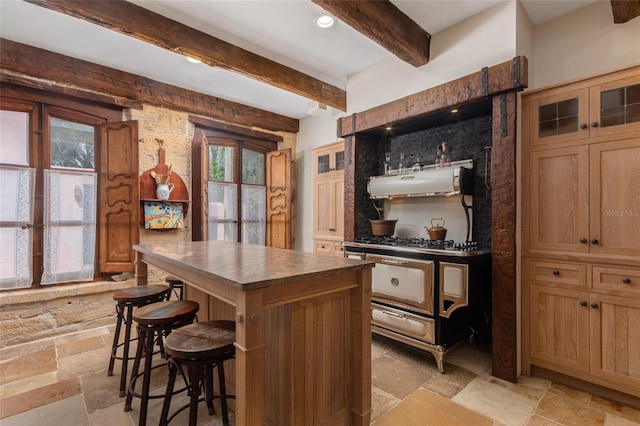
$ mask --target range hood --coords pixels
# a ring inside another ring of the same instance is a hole
[[[401,174],[370,177],[367,188],[371,199],[377,199],[407,197],[439,196],[460,194],[473,195],[473,160],[465,160],[452,163],[449,167],[439,168],[431,167],[424,170]]]

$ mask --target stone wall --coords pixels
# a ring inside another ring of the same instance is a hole
[[[112,298],[112,293],[117,290],[135,285],[135,278],[129,280],[73,284],[47,287],[38,289],[16,290],[0,292],[0,347],[12,346],[40,339],[107,325],[115,325],[115,303]],[[191,200],[194,195],[191,191],[191,143],[195,128],[188,120],[189,114],[146,105],[142,110],[126,110],[122,120],[138,120],[140,174],[158,164],[160,147],[156,139],[162,140],[166,164],[172,164],[172,170],[182,178],[189,191]],[[140,244],[170,244],[191,240],[192,211],[189,207],[184,223],[184,228],[168,230],[148,230],[140,227]],[[148,275],[149,284],[164,284],[165,272],[149,266]],[[291,148],[295,157],[296,134],[276,133],[285,139],[279,148]],[[292,164],[292,181],[295,182],[295,168]]]

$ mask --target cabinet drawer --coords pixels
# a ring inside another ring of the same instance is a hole
[[[601,267],[593,266],[593,287],[600,289],[607,289],[619,291],[627,291],[636,293],[640,293],[640,269],[634,269],[610,267]]]
[[[388,329],[424,342],[434,344],[435,342],[435,322],[432,318],[415,315],[411,313],[386,306],[375,304],[372,304],[372,324]]]
[[[343,257],[344,255],[344,246],[342,242],[333,242],[333,250],[332,252],[337,255]]]
[[[581,286],[586,286],[586,272],[587,270],[586,265],[579,264],[552,262],[530,261],[530,276],[534,281],[542,283],[548,283]]]
[[[318,253],[329,253],[327,254],[333,253],[333,242],[331,241],[316,241],[314,251]]]

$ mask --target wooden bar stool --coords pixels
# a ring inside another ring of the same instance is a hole
[[[166,365],[166,362],[152,367],[152,361],[154,350],[154,342],[161,344],[164,337],[168,336],[172,331],[193,322],[199,309],[199,303],[191,301],[179,300],[175,301],[165,301],[151,304],[137,309],[133,314],[133,319],[137,322],[138,338],[138,346],[135,357],[125,403],[124,412],[130,411],[133,397],[135,396],[141,399],[139,419],[139,426],[146,426],[148,400],[154,398],[163,398],[165,395],[150,395],[150,383],[152,369]],[[141,393],[135,391],[136,380],[141,376],[144,378]],[[144,358],[143,372],[139,373],[140,362]]]
[[[160,421],[160,425],[166,425],[179,413],[189,407],[189,426],[195,426],[197,422],[197,407],[199,402],[205,401],[208,407],[210,415],[216,413],[212,402],[216,398],[221,398],[223,425],[229,425],[227,398],[236,398],[226,394],[223,362],[235,357],[235,323],[231,321],[218,320],[188,325],[173,332],[165,341],[165,350],[168,357],[169,377]],[[175,382],[178,370],[186,382],[190,398],[190,403],[180,408],[168,417]],[[217,366],[220,394],[214,395],[213,388],[213,370]],[[204,398],[200,398],[202,387],[205,392]],[[186,377],[182,367],[188,369]]]
[[[173,276],[167,276],[165,279],[173,293],[175,294],[178,300],[183,300],[183,290],[184,284],[182,280]],[[179,290],[179,294],[178,292],[177,290]]]
[[[137,339],[131,337],[131,331],[133,307],[137,308],[164,300],[167,300],[171,291],[169,287],[162,285],[150,285],[148,286],[139,286],[120,290],[113,292],[113,298],[116,302],[117,322],[112,347],[108,370],[108,376],[112,376],[115,362],[116,359],[122,360],[122,365],[119,396],[125,396],[128,363],[130,342]],[[122,324],[125,324],[125,334],[123,343],[119,343]],[[119,347],[123,347],[123,351],[122,356],[117,356],[117,352]]]

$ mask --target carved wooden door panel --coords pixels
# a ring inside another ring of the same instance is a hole
[[[273,247],[290,249],[292,245],[291,229],[292,207],[291,168],[291,149],[284,149],[286,150],[274,151],[267,153],[267,176],[266,181],[267,187],[266,210],[266,245]]]
[[[104,123],[98,127],[100,139],[100,153],[98,185],[99,191],[98,203],[99,267],[100,272],[134,272],[134,262],[135,258],[132,245],[139,243],[139,185],[138,176],[139,172],[138,149],[138,125],[136,121]]]

